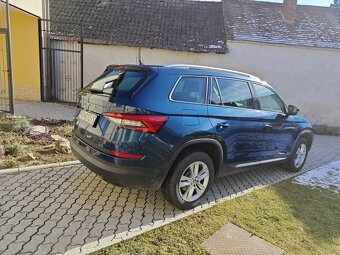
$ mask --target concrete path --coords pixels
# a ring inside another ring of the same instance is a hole
[[[231,223],[229,223],[223,227],[202,243],[201,247],[205,249],[212,255],[283,255],[285,251],[281,249],[249,232]]]
[[[62,104],[49,102],[37,102],[25,101],[21,101],[15,100],[15,114],[18,115],[30,117],[35,118],[42,118],[40,117],[46,118],[62,120],[67,120],[72,121],[76,110],[76,108],[74,107]]]
[[[294,176],[276,166],[262,166],[250,169],[246,172],[241,173],[228,177],[217,179],[212,186],[205,201],[198,207],[193,210],[184,212],[175,208],[164,199],[160,191],[142,191],[116,187],[103,180],[79,163],[74,165],[58,167],[8,174],[0,174],[0,254],[86,254],[100,249],[150,230],[180,219],[189,215],[208,208],[218,203],[253,191],[264,186],[278,182]],[[336,160],[340,160],[340,137],[316,136],[314,145],[303,171],[307,171]]]

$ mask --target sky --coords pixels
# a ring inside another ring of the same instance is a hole
[[[332,2],[333,4],[333,0],[298,0],[298,4],[303,5],[312,5],[321,6],[325,6],[329,7]],[[282,0],[257,0],[260,1],[277,2],[283,3],[282,2],[284,1]]]

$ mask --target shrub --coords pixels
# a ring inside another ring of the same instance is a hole
[[[16,142],[9,144],[5,146],[6,153],[9,155],[16,157],[18,156],[22,149],[22,145]]]
[[[69,125],[67,125],[63,127],[61,131],[62,131],[63,135],[68,136],[66,137],[71,137],[72,135],[73,126]]]
[[[18,166],[18,164],[17,160],[13,158],[9,158],[9,159],[4,160],[2,164],[3,168],[13,168]]]
[[[13,132],[22,133],[28,129],[31,125],[29,121],[25,119],[18,119],[20,120],[16,120],[13,124],[12,129]]]

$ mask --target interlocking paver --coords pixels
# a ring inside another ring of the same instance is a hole
[[[6,218],[10,217],[14,217],[16,213],[21,211],[23,207],[24,206],[20,206],[14,205],[10,210],[6,211],[2,214],[2,217]]]
[[[22,218],[24,219],[20,220],[20,224],[15,225],[11,230],[11,233],[20,233],[24,232],[27,227],[31,226],[31,225],[33,221],[33,219],[28,219]]]
[[[9,255],[18,254],[20,250],[21,251],[24,244],[25,244],[24,242],[20,243],[14,242],[10,244],[5,251],[1,252],[1,255]]]
[[[55,211],[61,207],[61,203],[54,202],[52,203],[47,207],[46,208],[44,212],[47,213],[55,214],[53,213],[57,212]],[[43,206],[43,203],[41,203],[40,206]]]
[[[72,240],[72,236],[62,236],[58,239],[58,243],[57,241],[52,248],[51,252],[52,254],[57,253],[61,253],[65,252],[66,248],[70,245]]]
[[[61,220],[59,222],[58,220],[57,227],[58,227],[66,229],[73,220],[74,217],[72,215],[68,215],[67,214],[63,215]]]
[[[77,232],[77,231],[81,226],[82,223],[79,221],[72,221],[74,222],[70,222],[68,227],[66,228],[65,228],[64,232],[64,236],[75,236]]]
[[[31,238],[31,237],[37,233],[39,227],[35,226],[27,226],[29,227],[25,228],[24,232],[21,232],[17,237],[15,241],[18,242],[28,242]]]
[[[43,169],[12,174],[0,174],[0,254],[52,254],[68,252],[75,254],[89,252],[144,232],[213,205],[218,200],[223,201],[265,185],[277,182],[292,176],[292,174],[285,171],[276,166],[266,166],[256,167],[244,172],[231,176],[221,178],[215,181],[204,202],[196,209],[184,212],[175,208],[163,199],[161,191],[139,191],[114,186],[106,182],[80,164],[71,166]],[[340,159],[340,137],[316,136],[314,145],[304,168],[305,171],[310,170],[329,162]]]
[[[41,227],[40,225],[37,233],[38,234],[44,234],[46,236],[50,234],[51,233],[53,228],[57,226],[58,221],[56,220],[52,220],[48,219],[50,220],[45,221]]]
[[[62,208],[58,208],[51,216],[50,219],[53,220],[61,220],[66,213],[67,213],[67,209]]]
[[[46,236],[44,244],[45,243],[50,243],[55,244],[57,243],[60,236],[62,236],[65,230],[64,228],[60,228],[57,227],[53,228],[51,232]]]
[[[21,220],[26,218],[27,214],[22,212],[19,212],[15,214],[15,217],[9,218],[8,217],[7,225],[13,225],[13,226],[18,224]]]
[[[80,228],[80,230],[79,228],[76,235],[72,237],[71,244],[72,245],[83,245],[85,243],[85,239],[88,235],[90,230],[88,229],[84,229]]]
[[[42,243],[44,244],[40,244],[38,248],[35,252],[34,254],[37,255],[42,255],[51,254],[51,251],[54,244],[50,243]]]
[[[26,243],[25,243],[20,252],[21,253],[29,253],[31,254],[35,252],[38,248],[40,244],[44,241],[45,237],[45,235],[40,235],[36,234],[31,237],[31,239]]]

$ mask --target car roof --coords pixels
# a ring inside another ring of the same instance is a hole
[[[156,72],[163,71],[167,71],[172,72],[174,71],[182,75],[204,75],[220,77],[240,79],[245,80],[257,82],[272,88],[268,83],[262,80],[258,77],[251,74],[246,73],[233,70],[219,68],[206,66],[196,65],[180,64],[164,65],[166,66],[156,65],[136,65],[128,64],[126,65],[116,65],[108,66],[113,68],[122,67],[129,68],[129,67]]]
[[[250,74],[242,72],[226,69],[211,67],[207,66],[193,65],[179,64],[175,64],[173,65],[169,65],[161,67],[162,69],[175,70],[179,71],[180,73],[193,74],[197,75],[198,74],[202,75],[217,76],[235,78],[254,81],[264,83],[266,83],[260,79],[260,78]]]

